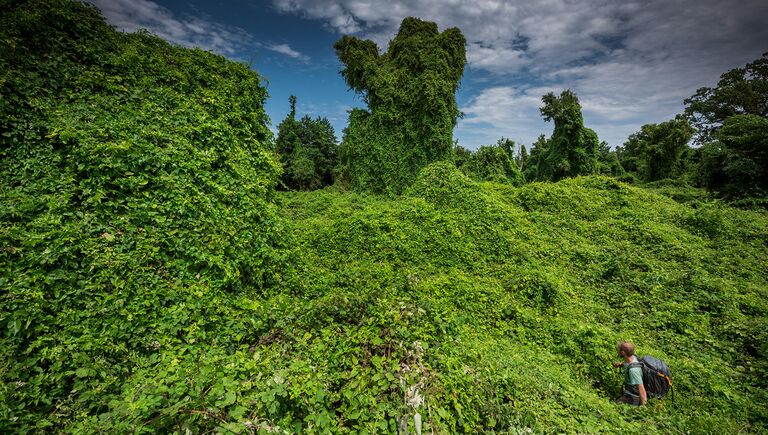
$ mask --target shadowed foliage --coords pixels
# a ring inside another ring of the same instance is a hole
[[[688,143],[694,134],[694,130],[685,119],[680,118],[657,124],[649,124],[642,126],[640,131],[630,135],[624,146],[617,149],[617,154],[622,165],[625,170],[636,174],[643,181],[649,182],[669,178],[674,178],[682,175],[685,163],[683,159],[688,149]]]

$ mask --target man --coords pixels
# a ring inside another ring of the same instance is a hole
[[[614,362],[613,367],[623,367],[624,380],[623,395],[616,399],[616,403],[625,403],[637,406],[644,406],[647,400],[647,394],[643,382],[643,378],[642,369],[634,353],[634,345],[630,342],[622,341],[617,344],[617,348],[618,356],[624,359],[622,361]]]

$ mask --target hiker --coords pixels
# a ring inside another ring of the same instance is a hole
[[[625,403],[637,406],[644,406],[647,400],[647,395],[643,381],[643,372],[639,362],[634,352],[634,346],[631,342],[624,341],[617,343],[617,348],[618,356],[624,359],[621,361],[613,362],[614,367],[623,367],[624,380],[623,393],[620,397],[616,399],[616,403]]]

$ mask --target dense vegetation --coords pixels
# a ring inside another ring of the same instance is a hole
[[[554,130],[552,136],[548,139],[535,144],[530,157],[527,161],[530,168],[528,175],[531,180],[551,180],[556,181],[563,178],[596,173],[598,168],[598,150],[599,146],[597,134],[592,130],[585,127],[581,110],[581,106],[575,94],[569,90],[564,90],[559,97],[550,92],[542,97],[543,105],[540,110],[545,120],[554,122]]]
[[[337,169],[338,163],[338,148],[333,128],[327,119],[319,117],[313,119],[307,115],[296,121],[296,97],[292,95],[289,99],[290,107],[290,112],[278,126],[278,135],[275,142],[275,150],[279,155],[284,171],[282,177],[283,187],[294,190],[312,190],[333,184],[334,180],[334,173]]]
[[[295,118],[295,101],[273,144],[263,107],[266,93],[257,72],[207,52],[176,47],[146,33],[121,34],[108,27],[93,7],[65,0],[4,1],[0,26],[0,144],[0,432],[223,433],[393,433],[422,426],[422,432],[768,432],[768,214],[763,209],[739,209],[709,198],[683,180],[660,179],[639,188],[596,173],[624,176],[618,157],[584,127],[576,95],[545,96],[543,115],[555,120],[554,134],[526,152],[507,139],[472,152],[451,146],[450,128],[456,116],[452,92],[463,67],[463,39],[456,29],[438,33],[433,24],[409,18],[385,54],[379,56],[373,43],[346,38],[337,47],[347,66],[345,77],[354,89],[367,91],[369,110],[354,112],[340,154],[351,187],[390,195],[347,191],[343,183],[310,192],[274,192],[279,182],[295,190],[327,185],[334,140],[321,118]],[[765,116],[747,114],[727,117],[695,165],[660,166],[684,174],[692,167],[713,166],[736,192],[764,171]],[[641,353],[663,358],[673,370],[675,396],[639,409],[612,404],[622,381],[610,365],[618,339],[633,339]],[[442,122],[438,131],[400,129],[390,116],[421,126],[416,108],[372,102],[401,88],[383,86],[392,78],[406,79],[413,61],[423,62],[425,81],[438,74],[432,51],[409,52],[439,42],[456,59],[453,72],[433,83]],[[407,136],[426,148],[406,166],[369,166],[391,135]],[[636,136],[638,169],[663,144],[676,156],[682,142],[664,124]],[[548,181],[524,184],[523,175],[542,167]],[[724,170],[714,152],[730,153]],[[366,180],[375,173],[384,177],[381,185]],[[357,54],[372,64],[356,64]]]
[[[619,161],[624,169],[633,173],[642,181],[651,182],[671,178],[677,178],[685,174],[685,158],[689,143],[695,131],[685,119],[681,118],[657,124],[649,124],[642,126],[640,131],[631,135],[622,147],[617,148],[616,153]]]
[[[108,411],[123,410],[115,401],[126,396],[126,382],[144,369],[155,370],[159,355],[183,354],[182,345],[196,343],[190,354],[203,355],[218,346],[219,330],[238,317],[231,314],[239,298],[271,289],[282,281],[286,239],[274,202],[274,188],[281,169],[268,145],[270,138],[263,106],[266,95],[259,76],[245,66],[203,51],[178,48],[146,33],[120,34],[107,26],[95,8],[71,1],[4,2],[0,25],[3,48],[0,52],[1,89],[0,208],[0,324],[3,330],[0,345],[0,432],[65,428]]]
[[[725,433],[766,430],[766,362],[768,218],[764,212],[744,211],[713,203],[699,203],[695,208],[603,177],[581,177],[555,183],[532,183],[519,188],[493,183],[474,183],[447,163],[427,167],[405,196],[395,200],[329,190],[285,196],[284,215],[291,218],[305,258],[310,299],[288,317],[302,318],[303,329],[275,347],[312,349],[313,362],[330,385],[337,385],[340,414],[336,424],[355,429],[394,431],[395,417],[417,413],[439,433],[469,431],[625,431],[663,432],[706,431]],[[618,339],[631,339],[640,345],[639,353],[656,355],[670,363],[675,379],[675,399],[651,400],[647,410],[626,409],[611,403],[622,380],[609,364]],[[408,391],[418,390],[426,403],[417,409],[408,406]],[[297,328],[283,324],[271,337]]]
[[[519,167],[520,163],[515,155],[515,143],[511,140],[503,138],[494,145],[488,145],[480,146],[476,151],[468,150],[458,145],[454,148],[452,160],[459,169],[470,178],[476,181],[493,181],[504,184],[521,185],[525,181]]]
[[[386,52],[381,55],[374,41],[345,36],[333,45],[344,67],[342,74],[349,87],[363,96],[369,110],[355,109],[350,113],[349,126],[345,130],[340,152],[343,175],[354,188],[378,193],[397,194],[402,192],[414,179],[419,170],[429,163],[445,159],[450,155],[453,129],[459,115],[455,95],[465,66],[465,39],[458,29],[452,28],[439,32],[436,24],[413,18],[405,18],[397,34],[390,42]]]

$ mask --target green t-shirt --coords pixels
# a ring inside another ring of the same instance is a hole
[[[632,396],[639,396],[638,385],[643,384],[642,370],[641,367],[633,367],[628,363],[623,363],[624,381],[624,394]],[[638,362],[636,357],[632,355],[632,363]]]

